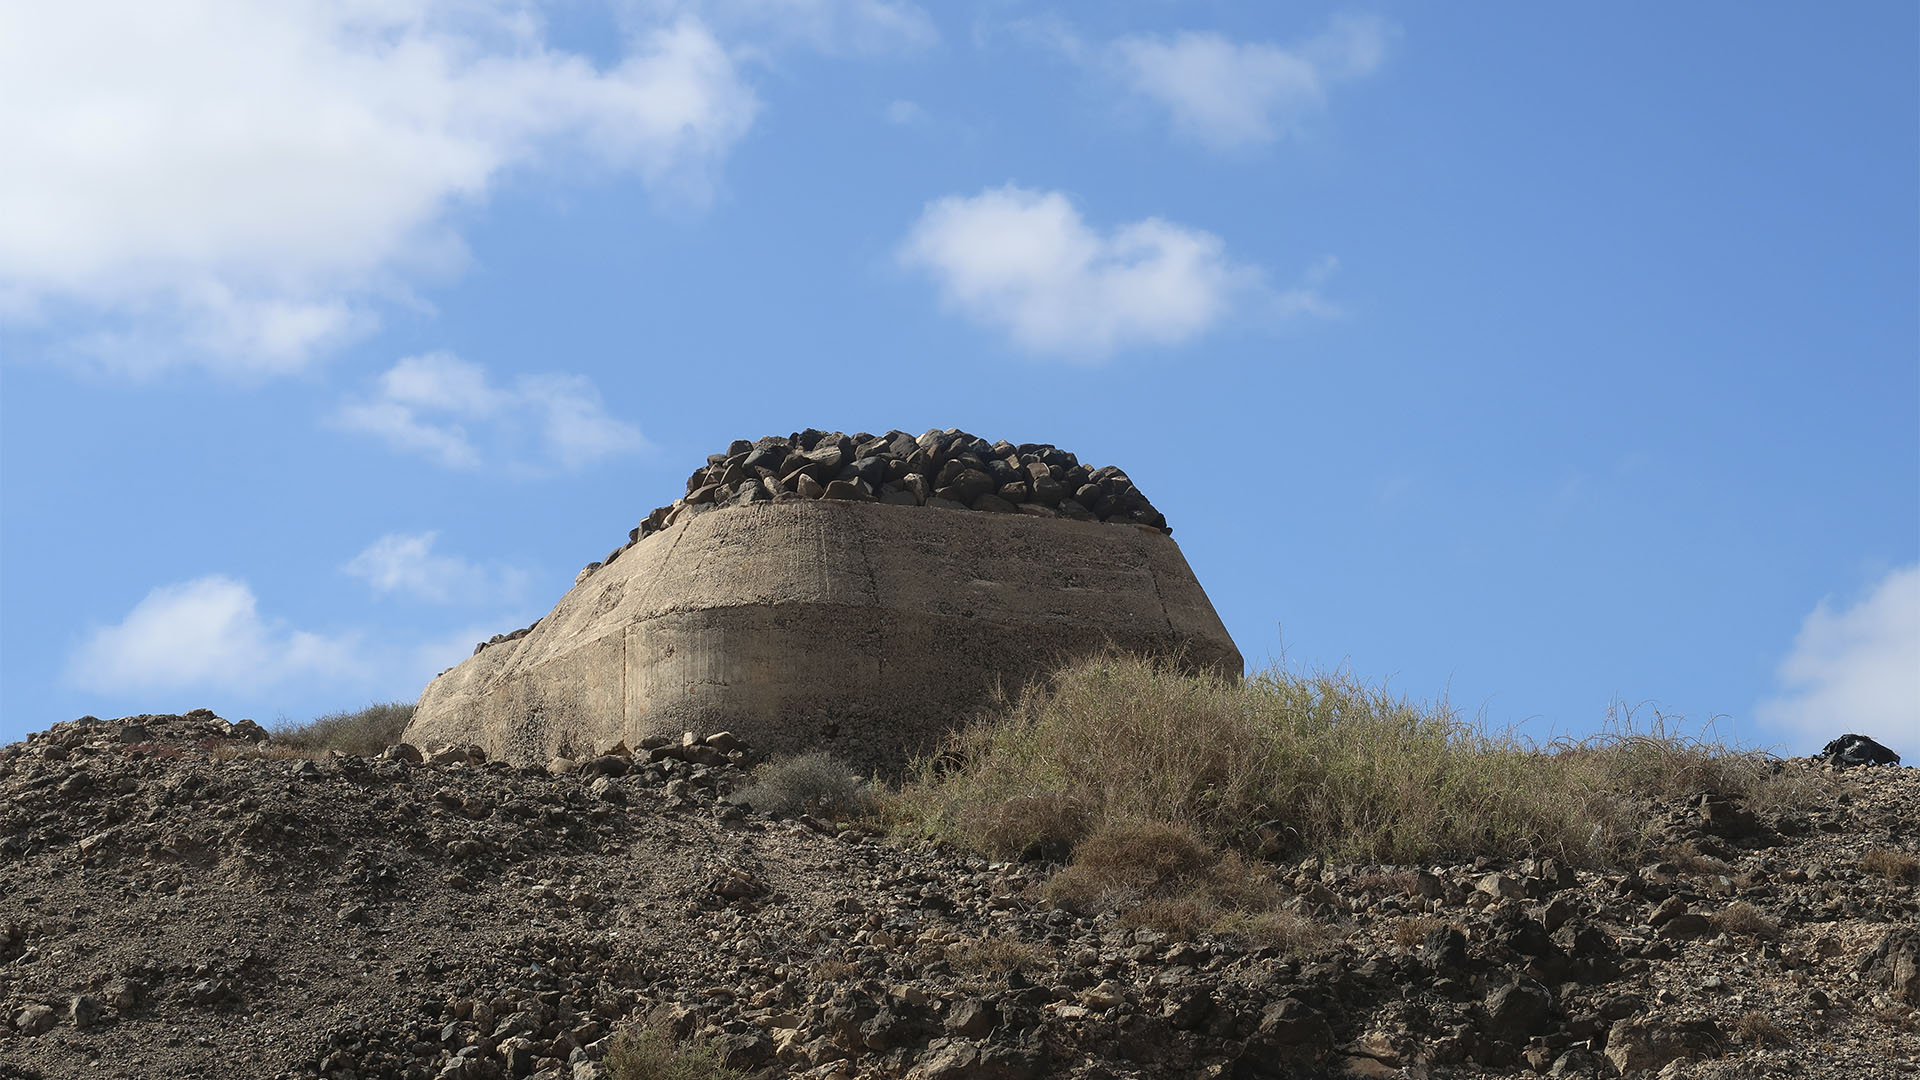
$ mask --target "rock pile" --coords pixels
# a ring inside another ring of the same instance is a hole
[[[629,545],[678,522],[713,509],[770,501],[830,499],[1136,524],[1171,533],[1165,518],[1117,466],[1091,467],[1051,444],[991,442],[956,428],[928,431],[917,437],[897,429],[880,436],[815,430],[734,442],[689,476],[685,496],[652,511],[630,535]]]
[[[577,573],[575,586],[652,534],[718,508],[819,499],[1028,515],[1037,517],[1130,524],[1172,535],[1165,518],[1117,466],[1090,467],[1052,444],[990,442],[957,428],[928,431],[917,437],[895,429],[884,434],[825,432],[812,428],[788,435],[736,440],[688,477],[685,496],[650,512],[621,545]],[[540,624],[534,624],[476,643],[473,653],[526,637]]]
[[[720,732],[515,768],[468,747],[395,747],[376,757],[296,757],[206,713],[59,725],[0,752],[0,1078],[215,1076],[453,1080],[607,1080],[613,1032],[642,1018],[706,1046],[748,1076],[851,1080],[1443,1077],[1833,1078],[1913,1076],[1920,1020],[1918,773],[1908,768],[1822,772],[1816,760],[1784,764],[1827,779],[1818,803],[1774,809],[1709,796],[1646,807],[1661,831],[1648,862],[1597,872],[1540,856],[1420,867],[1277,862],[1300,942],[1171,934],[1042,900],[1047,867],[901,848],[852,823],[772,816],[753,807],[750,748]]]

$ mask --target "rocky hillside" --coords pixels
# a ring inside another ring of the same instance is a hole
[[[1601,873],[1523,858],[1434,867],[1280,866],[1298,931],[1288,942],[1176,937],[1048,905],[1036,887],[1050,868],[905,849],[865,831],[759,813],[733,795],[751,751],[720,735],[522,771],[462,750],[309,760],[276,750],[257,726],[196,714],[66,723],[0,750],[0,1077],[538,1077],[544,1080],[643,1077],[627,1029],[705,1049],[678,1075],[755,1076],[963,1078],[1644,1076],[1651,1077],[1893,1077],[1920,1074],[1920,780],[1911,768],[1850,768],[1817,806],[1760,815],[1722,798],[1648,807],[1664,824],[1664,855],[1635,869]]]

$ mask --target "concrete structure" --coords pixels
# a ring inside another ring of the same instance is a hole
[[[820,499],[712,509],[646,538],[579,582],[526,636],[489,646],[427,686],[405,738],[419,746],[476,742],[494,756],[525,765],[653,735],[732,730],[763,752],[780,753],[820,746],[866,767],[891,770],[975,712],[999,685],[1013,691],[1067,659],[1108,648],[1183,656],[1189,665],[1241,674],[1242,659],[1172,538],[1142,526]]]

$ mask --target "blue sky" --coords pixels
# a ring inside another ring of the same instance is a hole
[[[1596,731],[1614,702],[1718,724],[1721,736],[1804,753],[1849,730],[1920,756],[1920,32],[1913,4],[1529,7],[736,0],[207,3],[12,5],[0,21],[0,551],[0,740],[78,715],[209,708],[270,722],[414,695],[478,639],[528,623],[727,441],[813,426],[856,431],[960,426],[992,439],[1047,441],[1125,468],[1159,507],[1251,665],[1335,666],[1539,735]]]

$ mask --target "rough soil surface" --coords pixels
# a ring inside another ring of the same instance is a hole
[[[1595,873],[1524,858],[1441,868],[1287,866],[1296,911],[1328,927],[1329,943],[1305,957],[1225,939],[1180,940],[1047,906],[1034,889],[1048,870],[909,849],[809,820],[777,821],[728,801],[744,751],[719,740],[592,759],[559,774],[481,762],[465,751],[312,761],[275,756],[259,728],[193,714],[67,723],[0,750],[0,1077],[602,1077],[610,1032],[644,1017],[714,1047],[747,1075],[1011,1080],[1173,1077],[1896,1077],[1920,1074],[1920,896],[1890,854],[1920,850],[1920,774],[1903,768],[1849,769],[1823,807],[1759,816],[1724,800],[1656,807],[1673,854],[1632,872]]]

